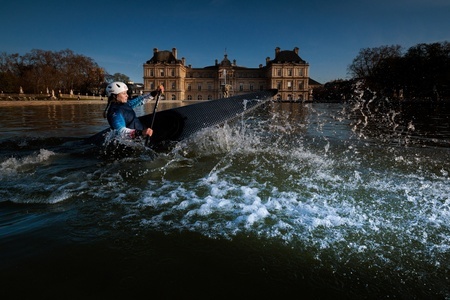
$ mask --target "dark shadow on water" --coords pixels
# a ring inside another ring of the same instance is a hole
[[[286,299],[290,298],[303,299],[369,299],[417,297],[422,298],[439,296],[416,293],[413,286],[409,288],[409,294],[398,278],[375,278],[376,274],[363,274],[351,269],[341,270],[322,266],[305,252],[282,246],[275,242],[263,241],[258,237],[238,236],[235,241],[212,239],[193,233],[180,233],[166,234],[154,232],[130,238],[125,232],[121,237],[84,244],[70,244],[55,246],[51,250],[23,259],[0,270],[0,280],[7,289],[2,289],[2,299],[22,299],[32,297],[51,299],[117,299],[141,297],[152,299],[177,299],[187,297],[194,299]]]

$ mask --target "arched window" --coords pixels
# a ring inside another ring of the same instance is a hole
[[[202,95],[198,95],[198,100],[203,100],[202,97]]]

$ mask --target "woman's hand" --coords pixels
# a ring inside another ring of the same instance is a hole
[[[142,130],[142,134],[144,137],[147,136],[152,136],[153,132],[154,131],[150,128],[145,128],[147,129]]]

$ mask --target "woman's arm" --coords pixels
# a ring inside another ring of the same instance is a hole
[[[164,87],[163,85],[159,85],[157,90],[155,90],[148,94],[142,95],[139,96],[134,99],[128,101],[128,105],[129,105],[133,108],[144,104],[155,98],[156,95],[158,95],[158,93],[164,93]]]
[[[132,107],[133,108],[140,106],[150,101],[154,98],[150,92],[149,94],[141,95],[131,100],[129,100],[127,101],[128,105]]]

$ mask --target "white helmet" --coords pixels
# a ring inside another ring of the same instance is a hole
[[[128,91],[128,88],[126,84],[122,82],[113,82],[109,84],[108,84],[106,88],[106,93],[108,97],[112,94],[118,94],[125,91]]]

